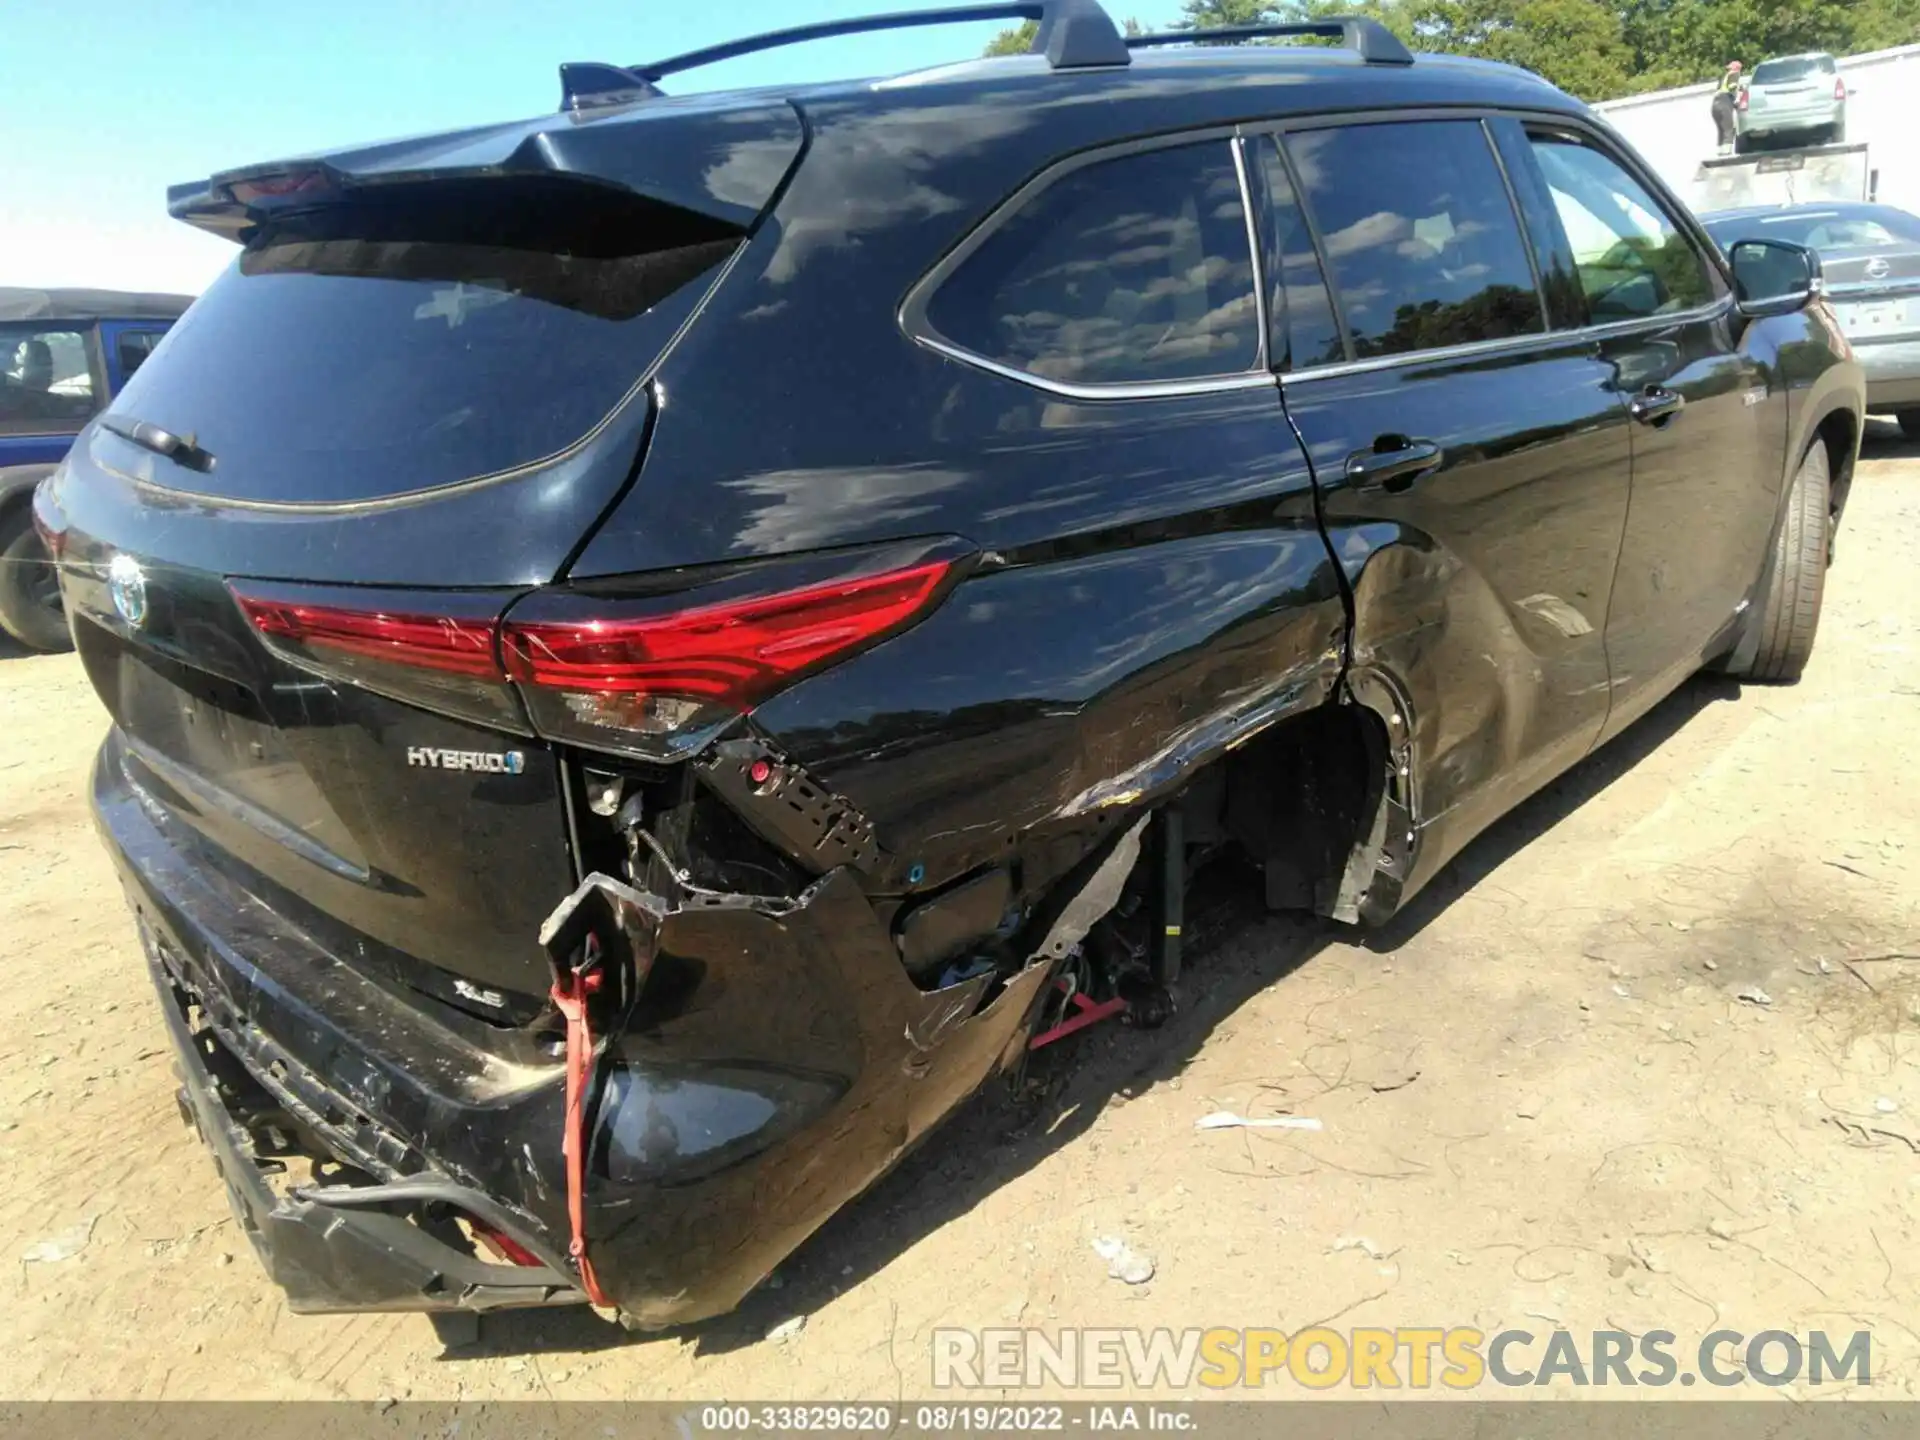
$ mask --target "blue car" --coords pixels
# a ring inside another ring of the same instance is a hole
[[[53,651],[71,648],[52,560],[31,522],[32,489],[64,458],[76,434],[122,387],[192,300],[187,296],[72,289],[54,290],[0,288],[0,627],[31,650]]]

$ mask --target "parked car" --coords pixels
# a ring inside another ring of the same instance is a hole
[[[51,560],[32,525],[32,487],[53,470],[83,426],[142,364],[169,326],[190,302],[190,297],[92,290],[47,290],[0,288],[0,628],[32,650],[64,650],[71,646]]]
[[[1896,417],[1906,437],[1920,441],[1920,218],[1891,206],[1860,203],[1832,203],[1774,208],[1738,209],[1703,216],[1703,224],[1723,247],[1745,237],[1777,238],[1809,247],[1820,255],[1827,298],[1867,375],[1867,411]]]
[[[1194,33],[1125,38],[1092,0],[1048,0],[1031,53],[872,81],[658,99],[660,81],[700,62],[822,33],[810,27],[632,68],[568,66],[559,115],[228,172],[172,191],[172,212],[243,249],[39,495],[83,660],[114,721],[92,779],[97,820],[129,893],[185,1081],[181,1105],[216,1154],[243,1228],[300,1311],[599,1303],[641,1328],[724,1312],[994,1073],[1098,1014],[1164,1018],[1176,988],[1187,874],[1216,853],[1250,858],[1272,906],[1382,923],[1491,821],[1627,726],[1701,666],[1790,681],[1807,661],[1860,434],[1863,378],[1798,246],[1744,241],[1728,257],[1587,107],[1522,70],[1410,53],[1367,20],[1260,29],[1337,37],[1342,47],[1176,46]]]
[[[1839,143],[1846,139],[1847,85],[1832,54],[1811,53],[1766,60],[1757,65],[1750,79],[1736,97],[1736,153],[1746,153],[1760,145],[1791,138],[1803,144]]]

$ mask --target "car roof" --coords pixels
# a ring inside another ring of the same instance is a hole
[[[78,288],[43,289],[0,287],[0,321],[21,322],[52,320],[87,322],[103,319],[177,319],[193,301],[193,296],[147,292],[131,292]]]
[[[1584,106],[1531,72],[1497,62],[1423,54],[1413,64],[1370,62],[1352,49],[1287,45],[1212,45],[1133,51],[1128,64],[1056,70],[1043,55],[982,57],[886,77],[624,98],[616,103],[246,166],[168,189],[174,216],[233,239],[254,216],[233,194],[234,184],[288,171],[315,170],[344,185],[421,182],[439,175],[545,172],[631,185],[651,196],[750,224],[759,198],[719,195],[717,189],[739,167],[709,164],[708,151],[718,135],[746,136],[757,113],[762,148],[782,151],[781,170],[804,141],[796,111],[808,116],[815,142],[823,116],[853,127],[902,123],[924,126],[915,154],[939,154],[957,119],[992,115],[988,131],[1011,140],[1022,161],[1040,163],[1082,149],[1169,132],[1349,111],[1477,106],[1588,114]],[[878,153],[892,153],[897,136],[885,138]]]

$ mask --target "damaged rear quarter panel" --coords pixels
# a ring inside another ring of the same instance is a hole
[[[1193,535],[1077,556],[1060,555],[968,580],[934,615],[899,637],[778,697],[757,712],[756,720],[823,780],[860,807],[891,852],[925,865],[929,883],[960,872],[1036,823],[1109,804],[1119,808],[1172,785],[1237,737],[1239,716],[1262,724],[1324,701],[1337,677],[1345,616],[1335,573],[1304,495],[1276,502],[1259,528]]]

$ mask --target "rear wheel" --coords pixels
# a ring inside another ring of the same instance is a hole
[[[1746,679],[1769,682],[1792,682],[1799,678],[1812,651],[1819,619],[1828,564],[1831,529],[1829,460],[1824,444],[1816,440],[1794,478],[1785,513],[1775,537],[1766,586],[1752,622],[1758,629],[1758,649],[1743,673]]]
[[[1753,141],[1751,137],[1745,134],[1736,134],[1733,144],[1733,150],[1735,155],[1746,155],[1753,149]]]
[[[56,569],[32,525],[30,507],[21,506],[0,521],[0,627],[28,648],[45,652],[66,651],[73,646],[62,608]]]
[[[1897,412],[1896,417],[1905,439],[1920,440],[1920,408],[1909,408]]]
[[[1828,142],[1837,144],[1845,142],[1847,129],[1845,119],[1837,120],[1828,130]]]

